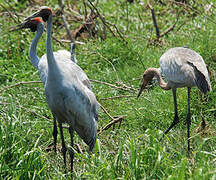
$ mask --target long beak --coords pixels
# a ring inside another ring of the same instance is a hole
[[[21,23],[16,26],[10,28],[9,32],[20,30],[26,28],[27,22],[23,22],[25,23]]]
[[[33,18],[37,17],[41,17],[40,10],[36,12],[26,18],[25,17],[25,21],[27,21]]]
[[[141,87],[137,96],[138,99],[139,97],[140,96],[142,92],[145,88],[146,84],[145,86],[145,82],[143,82]]]

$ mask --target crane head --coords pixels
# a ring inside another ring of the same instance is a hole
[[[35,32],[37,29],[37,25],[40,23],[42,23],[42,20],[38,17],[37,17],[33,19],[30,19],[26,21],[23,23],[16,25],[18,26],[12,27],[10,31],[15,31],[28,28],[31,29],[32,32]]]
[[[146,85],[150,82],[151,82],[154,76],[154,73],[152,71],[146,70],[143,75],[141,87],[138,93],[137,98],[139,98],[139,97],[144,89],[145,89]]]
[[[52,9],[46,6],[43,6],[40,8],[41,9],[31,15],[24,20],[28,20],[36,17],[42,17],[43,21],[46,22],[51,14],[53,14]]]

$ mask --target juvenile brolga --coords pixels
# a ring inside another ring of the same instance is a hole
[[[179,123],[178,111],[177,110],[176,89],[178,88],[187,87],[188,91],[188,109],[186,121],[187,121],[187,129],[188,153],[190,150],[190,127],[191,123],[190,102],[190,93],[192,87],[197,86],[200,91],[205,94],[209,91],[211,91],[211,84],[206,65],[203,59],[199,54],[192,50],[188,48],[180,47],[176,47],[170,49],[163,54],[160,59],[160,68],[151,68],[147,69],[144,73],[141,87],[137,97],[139,97],[146,86],[155,76],[160,86],[163,90],[168,90],[172,89],[173,96],[174,100],[174,106],[175,114],[174,119],[172,123],[169,127],[164,133],[167,134],[175,125]],[[167,81],[167,83],[162,80],[161,73]]]
[[[62,123],[67,123],[69,126],[69,131],[71,139],[71,143],[72,149],[70,150],[71,164],[71,172],[73,172],[73,161],[74,157],[73,146],[73,135],[75,130],[79,136],[80,136],[89,147],[91,152],[94,147],[96,142],[98,111],[98,103],[94,94],[91,89],[90,83],[88,78],[84,72],[75,62],[71,61],[69,56],[62,56],[59,54],[57,55],[53,52],[52,47],[51,35],[52,29],[52,10],[47,7],[40,8],[42,9],[26,19],[26,22],[20,25],[20,28],[29,28],[37,31],[36,38],[39,38],[43,29],[42,21],[40,21],[35,17],[42,17],[43,21],[48,21],[47,24],[46,56],[46,60],[45,64],[46,66],[44,82],[46,100],[51,111],[54,117],[54,127],[53,131],[54,141],[54,146],[56,150],[57,129],[56,124],[56,119],[59,126],[62,143],[62,149],[65,167],[66,165],[66,153],[67,149],[65,144],[63,132]]]

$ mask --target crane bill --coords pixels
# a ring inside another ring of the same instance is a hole
[[[33,18],[37,17],[41,17],[40,10],[36,12],[24,19],[24,21],[27,21]]]
[[[16,26],[11,27],[9,31],[10,32],[11,32],[23,29],[25,28],[26,22],[25,23],[21,23]]]
[[[145,87],[145,83],[143,83],[138,93],[137,97],[138,99],[144,89]]]
[[[48,21],[48,19],[51,13],[53,17],[54,16],[55,16],[52,11],[51,8],[44,6],[40,8],[41,9],[37,11],[31,15],[26,18],[25,17],[25,21],[30,20],[36,17],[42,17],[42,18],[44,22]]]

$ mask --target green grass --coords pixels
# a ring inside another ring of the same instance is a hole
[[[85,144],[79,137],[75,135],[75,143],[80,145],[83,153],[75,153],[74,174],[75,179],[196,179],[216,179],[216,138],[215,134],[216,110],[216,38],[215,33],[216,25],[212,21],[216,22],[215,9],[216,4],[214,1],[210,10],[206,11],[208,3],[204,0],[197,2],[189,1],[191,8],[165,1],[166,7],[152,1],[160,31],[164,31],[176,22],[176,13],[182,11],[175,29],[162,38],[160,42],[155,44],[149,44],[150,40],[156,38],[150,11],[146,6],[146,1],[136,1],[132,4],[126,4],[124,0],[117,1],[111,0],[109,1],[99,1],[97,7],[107,20],[116,25],[123,35],[128,44],[118,41],[108,30],[106,40],[101,39],[103,24],[98,18],[96,28],[99,32],[95,38],[77,39],[85,43],[77,46],[76,53],[79,65],[83,68],[89,78],[117,85],[117,81],[125,84],[136,89],[137,91],[126,91],[110,87],[104,84],[92,82],[94,92],[98,100],[109,112],[113,116],[124,116],[121,127],[110,128],[99,135],[96,146],[93,153],[89,153]],[[53,142],[52,131],[52,116],[45,99],[43,86],[39,83],[15,86],[5,89],[5,87],[11,86],[22,81],[39,81],[39,74],[30,63],[28,49],[34,34],[26,30],[18,32],[9,32],[9,27],[17,24],[17,17],[11,18],[6,10],[0,6],[0,98],[0,167],[1,179],[69,179],[69,175],[65,178],[63,159],[61,153],[61,141],[58,135],[57,154],[47,148]],[[206,96],[202,95],[197,88],[192,88],[191,111],[192,116],[191,135],[191,143],[192,149],[190,157],[187,153],[186,123],[187,107],[187,89],[178,89],[177,94],[179,115],[181,122],[160,142],[163,132],[171,123],[174,115],[172,91],[164,91],[154,83],[153,87],[143,92],[141,98],[135,99],[140,84],[140,79],[145,69],[149,67],[159,67],[159,58],[168,48],[187,45],[201,55],[212,72],[211,82],[213,91]],[[1,1],[0,3],[13,14],[28,16],[32,11],[27,0],[21,3]],[[66,39],[66,33],[59,16],[54,18],[54,30],[53,35],[58,39]],[[201,122],[201,114],[211,127],[212,134],[202,135],[196,133],[196,129]],[[69,4],[82,15],[84,15],[84,7],[82,1],[65,1],[66,11]],[[110,122],[110,118],[100,108],[98,126],[99,130]],[[45,32],[38,46],[38,55],[42,56],[45,52]],[[70,29],[74,31],[82,22],[76,22],[71,15],[66,14],[70,23]],[[43,3],[39,0],[39,5],[46,5],[52,7],[55,12],[58,8],[58,1]],[[69,44],[64,43],[65,47],[53,40],[54,50],[63,49],[69,49]],[[66,141],[68,146],[70,141],[69,135],[65,128]],[[126,96],[121,98],[105,99],[121,95]],[[69,155],[67,161],[69,170]],[[186,23],[178,30],[182,23]],[[24,17],[20,16],[21,22]]]

